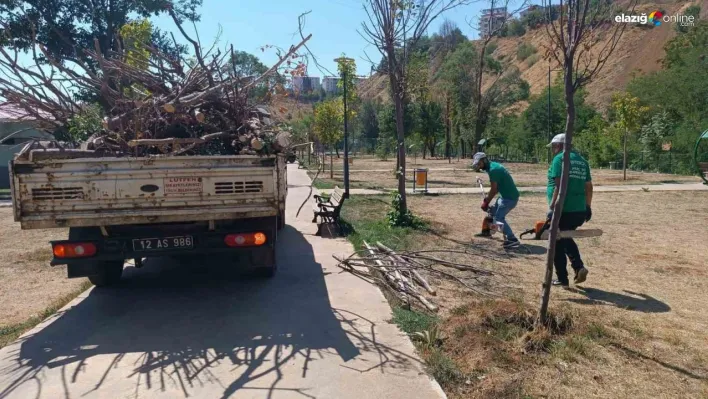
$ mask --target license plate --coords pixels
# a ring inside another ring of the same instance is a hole
[[[178,249],[193,248],[193,236],[177,236],[175,237],[155,238],[133,239],[133,247],[134,251],[160,251],[172,249]]]

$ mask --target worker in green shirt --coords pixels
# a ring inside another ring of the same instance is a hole
[[[571,149],[569,177],[567,192],[559,224],[559,230],[574,230],[590,220],[592,216],[591,205],[593,194],[593,186],[588,162],[579,154]],[[569,281],[566,257],[570,259],[571,266],[575,272],[574,284],[579,284],[587,280],[588,270],[584,265],[577,245],[572,238],[564,238],[557,241],[554,260],[557,279],[553,281],[553,285],[565,287],[569,286]],[[548,174],[547,198],[550,210],[548,215],[549,221],[552,216],[558,196],[558,191],[562,170],[562,161],[566,136],[558,133],[549,144],[552,149],[554,155]]]
[[[482,210],[489,212],[493,217],[493,223],[503,225],[502,229],[504,236],[503,247],[507,249],[518,247],[520,244],[506,220],[507,215],[516,207],[519,197],[519,193],[511,175],[505,167],[499,163],[489,161],[484,152],[478,152],[473,157],[473,161],[472,166],[475,171],[483,170],[488,173],[491,187],[481,206]],[[491,231],[484,230],[476,236],[491,236]],[[491,202],[498,193],[499,197],[494,204],[490,207]]]

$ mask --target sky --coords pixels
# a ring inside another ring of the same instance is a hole
[[[377,63],[381,57],[377,49],[365,41],[359,34],[362,21],[368,20],[362,6],[363,0],[205,0],[200,10],[201,21],[196,24],[203,47],[214,41],[218,33],[220,24],[223,31],[219,43],[222,49],[228,44],[233,44],[234,48],[257,55],[263,63],[270,66],[278,60],[273,48],[262,52],[261,47],[265,45],[273,45],[286,49],[300,41],[298,30],[298,16],[304,12],[311,11],[307,16],[304,33],[314,35],[307,45],[323,67],[327,69],[320,71],[310,60],[308,74],[312,76],[324,76],[337,71],[334,59],[344,54],[356,60],[358,74],[368,76],[371,70],[371,64],[367,59],[366,54]],[[474,18],[475,25],[480,9],[485,8],[486,2],[477,2],[470,5],[462,6],[448,12],[431,24],[429,34],[435,33],[445,17],[455,22],[465,35],[471,38],[476,37],[476,32],[468,26],[466,19]],[[154,19],[155,25],[164,29],[177,31],[169,16],[161,16]],[[192,26],[185,26],[189,34],[194,31]]]

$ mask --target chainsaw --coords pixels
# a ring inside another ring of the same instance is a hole
[[[544,234],[550,227],[550,219],[545,221],[537,221],[533,228],[527,230],[520,234],[519,238],[523,239],[524,235],[534,234],[532,239],[537,240],[545,239]]]

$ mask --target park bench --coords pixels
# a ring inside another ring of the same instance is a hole
[[[318,225],[317,236],[321,236],[321,231],[323,224],[335,224],[339,233],[341,233],[340,218],[340,212],[345,199],[343,190],[336,186],[335,188],[329,196],[313,195],[316,202],[314,212],[313,223],[317,223],[317,218],[319,215],[321,221]]]
[[[708,162],[699,162],[698,165],[699,169],[703,176],[702,177],[704,181],[708,184]]]

